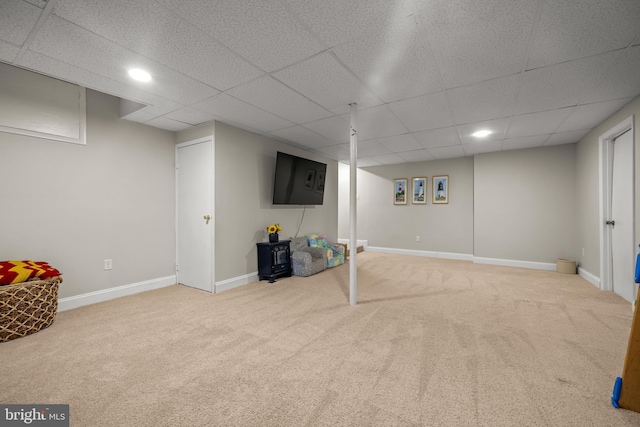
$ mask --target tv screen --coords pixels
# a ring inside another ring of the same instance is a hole
[[[274,182],[273,197],[273,205],[322,205],[324,193],[326,170],[326,164],[280,152],[277,153]]]

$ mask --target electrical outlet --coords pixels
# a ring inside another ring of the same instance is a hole
[[[112,268],[112,260],[110,259],[105,259],[104,262],[104,270],[111,270]]]
[[[416,236],[416,242],[420,242],[421,240],[421,236],[417,235],[419,236]]]

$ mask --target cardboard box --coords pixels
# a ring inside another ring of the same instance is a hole
[[[555,270],[559,273],[566,274],[576,274],[576,261],[572,260],[562,259],[557,259],[557,270]]]

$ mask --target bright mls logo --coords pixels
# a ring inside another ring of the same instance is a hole
[[[0,405],[0,427],[19,426],[23,426],[27,425],[31,426],[52,427],[69,427],[69,404],[57,404],[55,405]]]

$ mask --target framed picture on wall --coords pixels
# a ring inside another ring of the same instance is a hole
[[[449,175],[443,175],[441,176],[433,176],[432,179],[433,186],[432,193],[432,199],[433,204],[449,204]]]
[[[407,205],[407,185],[408,181],[405,177],[400,179],[394,179],[394,205]]]
[[[413,177],[412,180],[412,204],[427,204],[427,187],[428,177]]]

